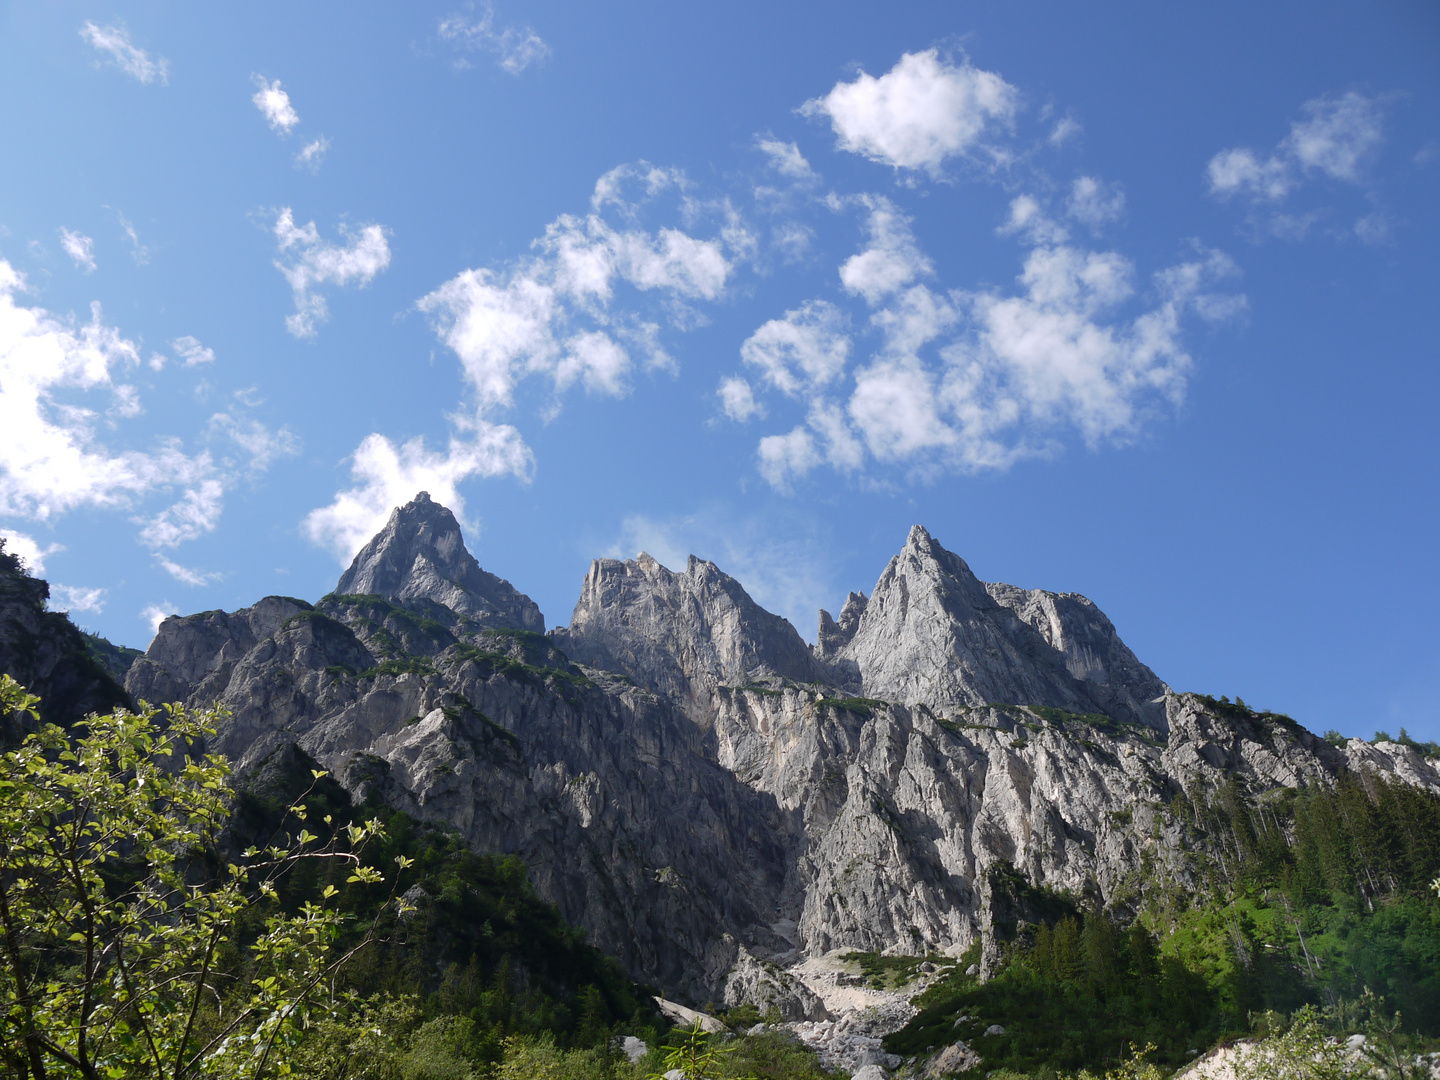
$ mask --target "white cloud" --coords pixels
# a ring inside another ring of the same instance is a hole
[[[163,600],[158,604],[153,604],[146,607],[140,612],[140,618],[146,621],[150,626],[152,634],[158,633],[161,623],[175,613],[175,605],[167,600]]]
[[[1118,183],[1107,184],[1094,177],[1081,175],[1073,182],[1066,206],[1067,212],[1072,218],[1091,229],[1097,231],[1106,225],[1122,218],[1125,206],[1125,194]]]
[[[75,263],[87,273],[93,272],[97,265],[93,255],[93,241],[91,237],[70,230],[62,227],[60,231],[62,247]]]
[[[80,30],[81,37],[100,52],[108,54],[112,62],[122,71],[143,84],[158,81],[163,84],[168,83],[168,62],[164,58],[152,60],[147,53],[132,43],[128,31],[122,27],[100,27],[88,20]]]
[[[767,158],[771,167],[780,174],[799,181],[810,182],[819,178],[794,142],[785,142],[772,137],[757,139],[757,146]]]
[[[518,75],[531,65],[548,57],[551,51],[547,43],[530,27],[509,26],[502,29],[496,29],[494,8],[486,3],[476,18],[455,13],[439,21],[438,30],[439,37],[459,49],[495,54],[500,68],[513,75]],[[456,61],[456,67],[468,67],[469,63],[462,58]]]
[[[864,250],[846,260],[840,268],[840,280],[848,292],[862,296],[871,304],[876,304],[884,297],[897,291],[917,278],[932,273],[932,263],[920,250],[909,227],[909,219],[903,216],[889,199],[871,196],[860,201],[869,208],[868,227],[870,242]]]
[[[1351,185],[1366,185],[1367,167],[1383,142],[1384,112],[1381,98],[1351,92],[1309,100],[1302,107],[1303,118],[1292,123],[1290,131],[1271,154],[1263,155],[1247,148],[1228,148],[1214,155],[1206,167],[1210,193],[1223,199],[1242,197],[1252,205],[1247,221],[1253,233],[1294,240],[1302,239],[1316,222],[1332,213],[1326,208],[1306,212],[1280,211],[1279,205],[1306,186],[1306,181],[1319,176]],[[1358,222],[1354,233],[1367,242],[1383,241],[1389,233],[1369,227],[1385,219],[1382,211],[1380,218],[1365,214]]]
[[[274,262],[291,286],[297,311],[286,319],[287,330],[296,337],[309,338],[316,336],[318,324],[329,319],[328,306],[324,295],[313,290],[324,284],[366,286],[390,264],[391,254],[383,227],[377,224],[363,226],[357,232],[342,224],[340,233],[350,242],[345,247],[322,241],[313,221],[302,228],[295,225],[292,209],[285,207],[278,213],[274,231],[282,257]]]
[[[611,311],[618,284],[626,283],[643,292],[655,291],[682,300],[714,300],[721,294],[732,268],[722,239],[700,239],[668,226],[651,233],[637,228],[617,229],[596,212],[581,218],[566,214],[554,221],[534,246],[539,253],[502,273],[483,268],[466,270],[418,301],[417,307],[433,317],[437,334],[458,355],[481,410],[510,405],[515,384],[530,374],[548,374],[558,392],[582,377],[588,389],[623,394],[630,360],[617,335],[652,351],[653,330],[637,333]],[[595,205],[623,203],[616,191],[624,178],[610,173],[597,182]],[[651,173],[640,176],[652,190],[658,181]],[[576,333],[569,329],[576,321],[593,325]]]
[[[789,492],[794,480],[802,478],[823,461],[823,457],[816,449],[812,435],[804,426],[797,426],[785,435],[774,435],[763,437],[759,442],[757,453],[760,473],[775,489]]]
[[[293,456],[299,452],[301,443],[298,437],[284,427],[274,432],[260,422],[242,415],[222,412],[212,415],[209,422],[210,432],[229,438],[248,456],[246,471],[252,475],[265,471],[276,458]],[[239,404],[245,405],[242,394],[236,394]]]
[[[817,300],[785,313],[784,318],[767,321],[743,343],[740,350],[743,362],[758,369],[766,382],[776,389],[792,397],[806,391],[822,388],[843,373],[852,344],[846,331],[846,317],[839,309],[824,300]]]
[[[1012,200],[1007,221],[996,231],[1002,234],[1020,234],[1033,244],[1047,244],[1062,243],[1068,240],[1068,232],[1047,215],[1037,199],[1026,193]]]
[[[219,580],[222,575],[218,572],[204,572],[192,569],[179,564],[163,556],[157,556],[160,566],[175,579],[180,582],[193,587],[207,585],[213,581]]]
[[[473,399],[450,419],[457,431],[445,452],[429,451],[420,438],[398,445],[377,432],[363,440],[351,463],[355,484],[306,518],[307,535],[346,560],[383,524],[390,510],[424,489],[456,510],[464,506],[458,486],[471,477],[530,476],[534,458],[516,429],[489,417],[512,405],[517,384],[532,376],[547,380],[557,396],[578,382],[589,391],[617,396],[626,393],[639,356],[649,368],[673,369],[675,363],[660,344],[660,324],[638,312],[638,304],[658,306],[672,327],[688,328],[704,321],[691,304],[720,298],[733,270],[732,254],[749,250],[749,232],[727,204],[704,205],[687,197],[683,175],[641,163],[612,170],[597,181],[590,215],[558,217],[532,245],[535,253],[503,268],[468,268],[417,301],[417,308],[430,316],[439,339],[456,354]],[[666,191],[680,192],[682,215],[691,223],[718,216],[718,235],[705,239],[669,226],[649,231],[638,224],[647,199]],[[639,185],[641,200],[629,201],[626,192]],[[623,220],[618,225],[607,219],[607,212]]]
[[[1256,199],[1279,201],[1287,196],[1294,183],[1290,163],[1275,156],[1262,160],[1249,149],[1229,149],[1216,154],[1209,163],[1207,170],[1211,193],[1226,196],[1242,193]]]
[[[116,216],[124,234],[131,246],[132,258],[136,266],[143,266],[148,264],[150,260],[150,253],[148,247],[141,242],[139,234],[132,222],[122,213],[115,211]]]
[[[761,437],[757,448],[759,473],[782,492],[823,464],[851,474],[863,469],[867,458],[924,475],[946,470],[1003,469],[1023,458],[1057,452],[1071,432],[1092,447],[1134,439],[1149,419],[1183,400],[1191,360],[1182,340],[1182,323],[1187,314],[1218,323],[1244,312],[1244,297],[1215,290],[1216,283],[1235,274],[1234,264],[1221,253],[1198,249],[1195,258],[1153,275],[1147,303],[1140,307],[1133,265],[1119,254],[1075,247],[1032,197],[1015,199],[1005,231],[1019,234],[1030,246],[1016,290],[939,291],[915,279],[933,272],[902,217],[883,201],[870,201],[870,238],[865,251],[842,266],[842,280],[871,307],[870,322],[881,338],[873,355],[847,375],[847,357],[835,353],[817,378],[774,343],[777,329],[798,320],[776,320],[762,328],[768,349],[753,348],[746,360],[765,375],[764,386],[807,403],[806,420],[786,433]],[[1079,216],[1114,214],[1116,196],[1097,183],[1071,189],[1072,200],[1093,201]],[[825,390],[854,379],[842,409]]]
[[[300,122],[300,118],[291,103],[288,93],[282,89],[279,80],[270,81],[258,74],[253,74],[252,80],[257,89],[251,100],[273,129],[283,134],[287,134]]]
[[[66,550],[61,544],[54,543],[42,548],[36,540],[28,534],[9,529],[0,529],[0,540],[4,540],[4,550],[10,554],[18,557],[25,568],[31,575],[38,576],[45,572],[45,563],[49,556]]]
[[[311,540],[333,551],[342,564],[347,564],[364,544],[383,526],[393,508],[407,502],[423,489],[463,519],[465,502],[457,486],[470,477],[495,477],[508,474],[527,479],[533,466],[533,456],[514,427],[472,421],[465,430],[470,439],[451,438],[447,453],[430,452],[419,437],[397,447],[381,434],[368,435],[353,454],[351,471],[355,486],[339,493],[330,505],[310,512],[303,526]]]
[[[756,401],[751,386],[745,379],[737,377],[728,377],[721,380],[718,390],[723,412],[732,420],[742,423],[756,417],[764,417],[765,407]]]
[[[924,170],[935,176],[948,158],[971,153],[989,129],[1010,124],[1018,108],[1018,91],[997,74],[981,70],[965,62],[958,66],[945,61],[934,48],[923,52],[905,54],[890,72],[877,78],[861,72],[852,83],[838,83],[826,96],[809,101],[800,109],[806,116],[827,116],[837,136],[839,148],[897,168]]]
[[[330,146],[330,140],[323,135],[309,143],[296,155],[295,161],[297,168],[303,168],[313,173],[317,173]]]
[[[182,498],[148,521],[140,533],[140,538],[151,547],[173,547],[196,538],[214,529],[223,510],[224,483],[220,478],[208,476],[196,479],[185,491]],[[204,459],[208,470],[210,464],[207,453]]]
[[[0,259],[0,430],[7,432],[0,444],[0,512],[43,520],[80,506],[127,507],[140,497],[167,486],[197,484],[212,470],[208,456],[189,457],[172,441],[151,452],[112,453],[99,443],[95,430],[98,413],[72,401],[76,393],[107,393],[115,404],[111,411],[123,417],[139,411],[134,389],[116,381],[113,375],[140,363],[137,346],[103,322],[99,304],[92,304],[90,323],[77,326],[38,308],[18,305],[15,298],[24,288],[24,280],[8,263]]]
[[[1060,146],[1079,135],[1082,131],[1082,124],[1070,117],[1064,117],[1056,123],[1047,139],[1053,146]]]
[[[49,606],[51,610],[70,612],[102,612],[104,605],[104,596],[108,590],[104,588],[88,588],[56,584],[51,586],[51,594]]]
[[[112,451],[99,440],[97,429],[120,431],[119,421],[142,414],[139,391],[119,378],[142,362],[135,344],[104,323],[99,303],[92,304],[90,321],[82,325],[16,302],[25,281],[8,263],[0,259],[0,432],[0,513],[44,521],[83,506],[133,512],[142,527],[140,537],[155,548],[173,546],[216,527],[226,489],[245,474],[243,465],[226,459],[217,462],[209,450],[188,455],[177,438],[159,438],[151,451]],[[249,456],[249,472],[264,468],[290,437],[287,431],[273,436],[268,450],[259,443],[260,425],[237,420],[230,426],[211,424],[211,435],[227,438]],[[144,506],[158,496],[171,503],[157,512]]]
[[[171,346],[175,353],[183,362],[185,366],[190,367],[205,363],[212,363],[215,359],[214,350],[204,346],[194,336],[186,335],[171,341]]]
[[[1336,179],[1356,183],[1362,179],[1364,165],[1383,141],[1383,113],[1378,100],[1356,92],[1350,92],[1343,95],[1314,99],[1301,106],[1306,118],[1295,122],[1283,146],[1303,168],[1316,170]]]

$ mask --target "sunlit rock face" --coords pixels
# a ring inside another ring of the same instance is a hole
[[[421,491],[414,501],[394,511],[385,527],[358,554],[337,585],[336,593],[377,595],[414,607],[417,601],[428,601],[486,626],[544,632],[544,619],[537,605],[504,580],[482,569],[464,545],[460,527],[452,512]]]
[[[535,604],[474,562],[450,513],[424,495],[397,511],[328,596],[315,604],[274,596],[236,613],[210,612],[168,620],[126,679],[131,695],[229,708],[215,745],[245,770],[293,743],[317,759],[357,795],[376,793],[408,812],[457,827],[476,850],[521,854],[537,890],[637,976],[692,1004],[747,998],[795,1017],[820,1015],[814,995],[785,974],[838,949],[961,953],[979,938],[986,969],[1017,920],[1027,918],[1025,886],[1044,885],[1125,907],[1158,888],[1194,888],[1211,853],[1169,814],[1170,801],[1239,778],[1251,792],[1316,783],[1361,766],[1440,790],[1436,764],[1403,747],[1335,749],[1290,721],[1171,692],[1122,642],[1108,619],[1085,597],[985,583],[918,526],[868,595],[853,592],[837,620],[823,612],[814,649],[715,565],[693,558],[677,572],[646,556],[592,563],[569,625],[544,636]]]

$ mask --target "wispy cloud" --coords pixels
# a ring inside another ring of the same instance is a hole
[[[288,93],[282,89],[280,80],[269,81],[263,75],[253,74],[252,80],[257,89],[251,100],[273,129],[283,134],[288,134],[300,121],[300,117],[292,105]]]
[[[131,221],[122,213],[117,210],[113,210],[124,235],[131,247],[132,258],[136,266],[143,266],[148,264],[150,260],[150,253],[148,247],[142,243],[138,231]]]
[[[80,36],[98,51],[108,55],[112,63],[120,70],[143,84],[148,84],[157,81],[162,84],[168,83],[168,61],[162,58],[152,60],[148,53],[133,44],[128,31],[122,26],[101,27],[87,20],[80,29]]]
[[[551,50],[547,43],[530,27],[513,26],[497,27],[495,11],[491,5],[485,3],[477,10],[473,7],[465,14],[455,13],[440,20],[437,29],[439,37],[459,51],[488,53],[494,56],[499,66],[511,75],[518,75],[531,65],[549,57]],[[468,67],[470,61],[459,55],[454,62],[457,67]]]
[[[123,379],[142,362],[137,345],[104,321],[99,303],[92,303],[89,322],[83,324],[19,302],[25,291],[24,278],[7,262],[0,260],[0,431],[0,513],[44,522],[81,506],[135,513],[142,539],[155,548],[173,546],[216,527],[226,489],[247,473],[243,465],[216,458],[210,449],[187,453],[177,438],[158,437],[150,450],[113,450],[100,439],[100,431],[120,432],[121,422],[143,412],[137,388]],[[215,428],[212,439],[218,452],[231,443],[245,453],[245,439]],[[154,500],[175,501],[154,511]]]
[[[1351,186],[1364,186],[1372,162],[1384,140],[1384,99],[1354,91],[1310,100],[1301,107],[1302,118],[1293,122],[1288,136],[1269,154],[1242,147],[1222,150],[1212,157],[1205,172],[1211,194],[1222,199],[1240,198],[1250,206],[1248,221],[1253,233],[1299,240],[1332,211],[1324,205],[1298,212],[1281,208],[1312,180],[1327,179]],[[1364,241],[1384,238],[1383,213],[1369,212],[1358,218],[1352,231]]]
[[[93,272],[97,266],[93,252],[93,238],[62,227],[60,231],[62,249],[71,257],[75,264],[87,273]]]
[[[213,350],[205,346],[193,336],[186,335],[174,340],[170,345],[185,366],[192,367],[201,364],[213,363],[215,359],[215,354]]]
[[[163,556],[157,556],[157,560],[160,566],[176,580],[189,586],[196,587],[207,585],[214,581],[218,580],[223,576],[218,572],[205,572],[189,568],[179,564]]]
[[[297,167],[307,170],[313,174],[318,172],[330,145],[330,141],[326,136],[321,136],[306,145],[296,156],[295,161]]]
[[[104,605],[104,598],[108,590],[104,588],[89,588],[56,584],[51,584],[49,608],[53,610],[71,612],[102,612]]]
[[[274,231],[281,257],[274,262],[292,288],[297,311],[285,319],[288,331],[298,338],[314,338],[319,324],[329,319],[326,297],[315,290],[324,284],[365,287],[390,264],[391,254],[383,226],[372,224],[355,229],[342,225],[340,231],[349,244],[333,244],[322,240],[313,221],[302,227],[296,226],[291,208],[285,206],[277,215]]]

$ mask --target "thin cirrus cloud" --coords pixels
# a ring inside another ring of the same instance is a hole
[[[272,129],[282,134],[288,134],[300,122],[300,118],[293,106],[287,92],[282,89],[280,80],[271,81],[259,74],[253,74],[252,80],[257,89],[252,98],[252,102],[265,118]]]
[[[86,273],[92,273],[97,266],[93,250],[93,238],[63,227],[59,230],[62,249],[69,255],[76,265]]]
[[[753,238],[724,206],[715,207],[716,235],[703,238],[669,226],[648,230],[637,223],[655,198],[676,196],[698,220],[707,211],[687,199],[683,175],[641,163],[612,170],[597,180],[589,214],[559,216],[532,245],[537,253],[507,267],[466,269],[417,301],[417,309],[429,317],[440,340],[457,356],[472,399],[470,411],[451,417],[455,430],[445,450],[430,450],[419,437],[397,445],[379,432],[365,437],[352,459],[353,485],[305,520],[310,538],[347,561],[384,521],[391,508],[424,489],[461,512],[465,503],[456,487],[469,476],[529,478],[534,457],[516,429],[495,417],[513,405],[518,385],[533,377],[554,392],[553,416],[561,394],[579,384],[590,394],[617,397],[627,394],[636,368],[666,370],[675,364],[661,344],[662,322],[680,330],[694,322],[694,305],[721,297],[739,259],[753,247]]]
[[[184,566],[163,556],[157,556],[157,560],[160,566],[175,580],[192,587],[205,586],[220,579],[222,575],[217,572],[204,572]]]
[[[89,322],[81,324],[19,301],[26,291],[25,279],[7,262],[0,259],[0,427],[7,435],[0,443],[0,514],[44,523],[82,507],[127,511],[141,527],[138,535],[150,548],[172,547],[212,530],[220,517],[226,490],[247,472],[227,455],[227,447],[245,448],[218,429],[211,448],[187,454],[178,438],[161,437],[150,450],[113,450],[100,440],[100,430],[123,432],[123,424],[144,412],[137,388],[124,378],[142,363],[136,344],[104,322],[99,303],[92,303]],[[154,502],[169,503],[157,511]]]
[[[123,27],[111,26],[101,27],[90,21],[86,21],[80,31],[80,36],[95,49],[105,55],[116,68],[143,84],[157,83],[168,84],[168,61],[162,58],[152,59],[146,51],[134,45],[127,30]]]
[[[296,167],[304,169],[312,173],[318,173],[319,169],[330,146],[330,140],[323,135],[307,144],[297,154],[295,160]]]
[[[866,214],[867,244],[838,268],[842,287],[866,309],[874,351],[851,369],[834,346],[817,379],[792,362],[777,381],[757,359],[756,337],[774,338],[777,321],[765,324],[741,349],[746,364],[766,372],[765,384],[804,403],[806,419],[791,430],[761,437],[757,447],[757,470],[777,490],[786,491],[822,465],[850,474],[893,466],[920,477],[953,471],[969,473],[1006,469],[1019,460],[1058,453],[1070,433],[1092,448],[1134,440],[1150,418],[1182,402],[1192,361],[1183,343],[1183,323],[1188,316],[1219,322],[1243,311],[1244,297],[1215,290],[1238,271],[1221,252],[1197,248],[1194,257],[1152,276],[1141,311],[1130,313],[1141,296],[1133,263],[1114,251],[1092,251],[1069,243],[1068,229],[1049,218],[1039,199],[1026,195],[1012,201],[1009,227],[1028,247],[1015,290],[942,289],[933,282],[934,268],[911,233],[909,220],[887,199],[871,195],[854,201]],[[1071,191],[1070,214],[1083,219],[1095,212]]]
[[[391,254],[384,228],[377,224],[364,225],[356,231],[342,224],[341,232],[349,244],[332,244],[322,239],[314,222],[297,227],[291,207],[284,207],[278,212],[273,230],[280,255],[274,262],[292,289],[296,311],[285,319],[287,330],[298,339],[315,338],[319,325],[329,319],[329,310],[325,295],[317,289],[325,285],[364,287],[389,266]]]
[[[462,69],[470,66],[470,61],[462,54],[479,52],[493,55],[497,64],[510,75],[520,75],[526,68],[550,56],[550,46],[530,27],[509,26],[497,28],[495,11],[491,5],[485,3],[477,14],[453,14],[440,20],[437,27],[438,36],[458,52],[453,65]]]
[[[1012,123],[1019,106],[1019,92],[997,74],[979,69],[967,62],[955,65],[934,48],[906,55],[886,74],[876,77],[862,71],[853,81],[837,83],[827,95],[807,101],[800,110],[803,116],[828,118],[837,139],[838,148],[899,169],[939,175],[946,161],[988,149],[985,139],[989,134]]]
[[[1292,198],[1315,179],[1327,179],[1351,186],[1365,186],[1370,165],[1384,141],[1384,99],[1354,91],[1312,99],[1301,106],[1302,118],[1292,122],[1289,134],[1269,154],[1242,147],[1228,148],[1213,155],[1205,171],[1210,193],[1223,200],[1240,199],[1249,205],[1247,223],[1254,233],[1295,240],[1303,239],[1315,225],[1333,214],[1331,207],[1317,206],[1298,211],[1286,209]],[[1383,212],[1371,210],[1356,219],[1352,231],[1366,242],[1384,238],[1387,230]]]

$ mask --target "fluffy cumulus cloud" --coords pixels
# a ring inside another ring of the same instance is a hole
[[[77,266],[87,273],[93,272],[97,266],[93,253],[93,238],[62,227],[60,231],[61,245],[66,254],[70,256]]]
[[[1316,98],[1302,105],[1302,118],[1293,122],[1289,133],[1271,153],[1260,153],[1248,148],[1229,148],[1216,153],[1206,167],[1210,193],[1222,199],[1240,198],[1251,206],[1249,223],[1260,232],[1291,239],[1301,239],[1316,222],[1329,215],[1327,207],[1298,213],[1281,209],[1309,180],[1324,178],[1350,185],[1365,185],[1369,165],[1384,140],[1384,111],[1382,99],[1353,91],[1344,94]],[[1368,213],[1356,221],[1353,231],[1366,241],[1383,235],[1381,218]]]
[[[351,460],[354,485],[306,518],[308,535],[346,561],[383,523],[392,508],[424,489],[451,507],[464,507],[457,485],[472,477],[529,476],[534,460],[516,428],[495,418],[512,405],[520,382],[535,378],[555,395],[547,415],[555,415],[560,395],[577,385],[596,395],[625,395],[638,367],[669,369],[675,363],[659,342],[663,320],[680,329],[697,323],[695,305],[721,297],[737,260],[753,247],[753,240],[728,205],[704,207],[687,198],[682,175],[641,164],[608,172],[597,181],[590,214],[559,216],[532,245],[534,253],[508,266],[466,269],[416,302],[441,340],[459,360],[469,395],[468,407],[450,418],[456,429],[444,451],[430,450],[420,438],[398,445],[379,432],[366,437]],[[679,195],[682,217],[714,220],[714,236],[697,236],[668,225],[649,230],[640,225],[648,200],[666,193]]]
[[[151,630],[152,634],[157,633],[162,622],[176,613],[176,606],[167,600],[155,604],[147,605],[139,614],[140,618],[148,624]]]
[[[967,61],[956,65],[943,58],[937,49],[905,54],[890,72],[876,78],[862,71],[853,82],[840,82],[826,95],[808,102],[801,108],[805,115],[828,118],[837,137],[838,147],[899,169],[921,170],[937,176],[947,159],[971,155],[985,147],[985,138],[994,130],[1011,124],[1019,105],[1019,92],[999,75],[976,68]]]
[[[1226,255],[1205,249],[1140,285],[1132,263],[1114,251],[1094,251],[1073,244],[1038,199],[1024,195],[1013,201],[1005,231],[1018,235],[1028,247],[1015,289],[969,291],[940,289],[904,215],[886,199],[866,199],[868,243],[840,267],[841,285],[868,309],[870,353],[852,367],[848,349],[817,347],[807,334],[834,341],[842,315],[813,303],[763,325],[742,349],[742,361],[762,374],[762,385],[805,403],[806,418],[788,432],[763,436],[757,447],[757,469],[770,484],[783,491],[823,464],[853,474],[871,461],[925,476],[941,470],[976,471],[1007,468],[1019,459],[1055,453],[1070,434],[1092,447],[1135,439],[1148,419],[1182,401],[1191,362],[1181,334],[1186,316],[1222,321],[1243,310],[1244,298],[1215,290],[1237,271]],[[1072,187],[1068,210],[1076,218],[1114,219],[1117,193],[1096,182]],[[735,420],[758,414],[764,404],[752,400],[744,410],[725,408]],[[1077,213],[1076,199],[1091,202]]]
[[[325,285],[365,287],[390,264],[391,254],[384,228],[376,223],[354,229],[341,225],[341,235],[349,243],[333,244],[321,238],[313,220],[302,227],[296,226],[291,208],[285,206],[277,215],[274,231],[280,255],[275,264],[292,288],[296,311],[285,320],[291,335],[301,338],[315,338],[319,324],[329,319],[329,311],[325,295],[316,289]]]
[[[136,344],[104,322],[99,303],[92,304],[90,321],[82,324],[23,303],[25,281],[8,263],[0,259],[0,427],[7,435],[0,443],[0,513],[43,522],[80,507],[122,510],[139,516],[141,540],[154,547],[171,547],[214,528],[222,509],[224,492],[243,472],[223,451],[187,453],[178,439],[161,437],[147,450],[113,450],[102,441],[100,431],[117,431],[121,422],[143,411],[136,387],[122,380],[141,363]],[[146,507],[156,499],[173,502],[156,512]]]
[[[1081,175],[1072,184],[1065,209],[1070,217],[1096,232],[1122,217],[1125,209],[1125,194],[1118,184],[1104,182],[1095,177]]]
[[[273,129],[282,134],[288,134],[300,121],[300,117],[294,108],[286,91],[282,89],[280,80],[269,81],[262,75],[254,74],[252,80],[257,89],[251,100]]]
[[[360,548],[383,526],[393,508],[411,499],[424,489],[463,519],[465,503],[458,484],[473,477],[493,477],[507,474],[528,476],[533,463],[531,453],[514,427],[473,421],[443,452],[428,450],[419,437],[398,446],[382,434],[370,434],[360,445],[351,459],[352,487],[340,492],[330,505],[311,512],[305,520],[305,532],[314,542],[332,550],[342,564],[349,562]]]
[[[111,26],[101,27],[87,20],[80,29],[80,36],[95,49],[106,56],[115,67],[143,84],[157,82],[164,84],[168,82],[168,61],[162,59],[152,59],[147,52],[133,44],[127,30],[123,27]]]
[[[846,317],[835,305],[817,299],[764,324],[741,345],[741,357],[744,363],[754,368],[768,385],[791,397],[825,387],[843,373],[852,344],[846,330]]]
[[[441,19],[437,27],[438,36],[456,50],[455,67],[462,68],[471,66],[465,53],[486,53],[492,55],[503,70],[516,76],[532,65],[548,57],[551,50],[547,43],[530,27],[510,26],[498,27],[493,7],[486,3],[477,13],[453,14]]]
[[[104,600],[107,590],[103,588],[89,588],[56,584],[51,586],[49,609],[73,613],[84,612],[100,613],[104,606]]]
[[[621,287],[681,302],[715,300],[721,293],[732,270],[733,237],[698,238],[671,226],[648,231],[623,221],[618,227],[600,211],[617,205],[621,219],[629,219],[631,209],[618,192],[627,178],[638,180],[648,194],[674,183],[674,177],[656,176],[654,170],[640,169],[632,173],[608,174],[597,183],[593,212],[583,217],[561,215],[534,244],[537,254],[503,270],[484,268],[466,270],[417,302],[419,309],[432,317],[438,335],[459,358],[481,411],[511,405],[516,384],[532,374],[548,378],[559,392],[578,380],[594,392],[616,395],[626,392],[636,350],[650,363],[670,363],[655,343],[657,324],[631,314],[616,298]]]

